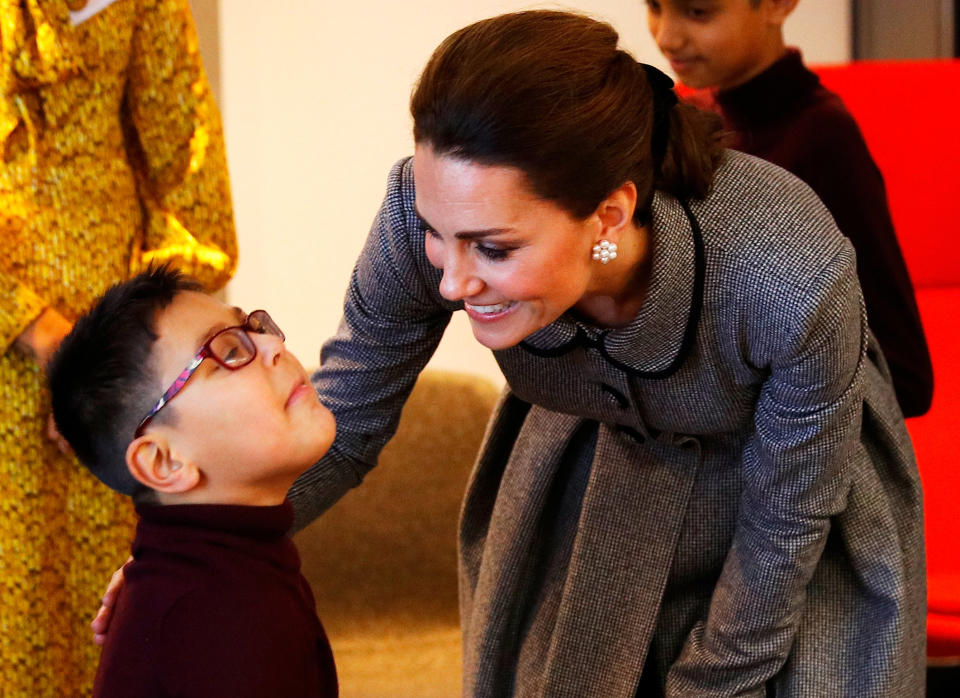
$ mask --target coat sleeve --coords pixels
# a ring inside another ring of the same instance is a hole
[[[754,413],[754,432],[742,453],[743,484],[735,535],[711,599],[707,617],[696,623],[667,679],[667,696],[765,696],[765,683],[780,669],[788,657],[806,602],[806,588],[821,558],[833,516],[843,509],[850,484],[846,466],[858,448],[863,402],[863,366],[866,359],[867,329],[851,248],[846,242],[830,263],[804,288],[781,294],[759,293],[772,300],[762,301],[758,324],[750,332],[757,362],[768,369]]]
[[[344,305],[344,313],[336,335],[326,342],[321,352],[321,366],[312,379],[322,402],[332,410],[337,420],[337,436],[328,454],[295,482],[289,496],[296,510],[295,530],[304,526],[326,510],[350,488],[357,485],[376,462],[378,454],[396,430],[402,408],[418,376],[436,348],[449,321],[453,306],[444,306],[437,295],[440,273],[428,264],[424,251],[424,228],[414,209],[412,160],[399,162],[390,173],[387,194],[352,274]]]
[[[928,411],[933,397],[933,369],[913,287],[893,225],[882,176],[855,122],[844,112],[840,114],[831,111],[819,122],[811,122],[804,135],[805,153],[794,166],[795,174],[809,184],[833,215],[839,228],[851,241],[856,251],[858,276],[862,288],[869,324],[879,343],[889,366],[898,401],[905,416],[918,416]]]
[[[141,0],[138,24],[133,36],[123,116],[130,158],[138,177],[139,192],[146,219],[141,247],[130,262],[134,273],[152,264],[169,262],[198,279],[210,290],[222,287],[232,275],[236,264],[236,240],[221,121],[200,57],[196,35],[187,0]]]

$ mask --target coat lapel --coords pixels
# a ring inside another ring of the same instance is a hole
[[[700,460],[699,442],[689,436],[673,447],[649,440],[640,445],[633,439],[601,426],[592,470],[548,662],[544,696],[633,696],[638,685],[682,525]]]
[[[585,421],[581,418],[540,410],[509,396],[500,413],[523,422],[506,431],[512,447],[507,458],[497,443],[488,443],[471,481],[461,520],[461,612],[464,634],[464,696],[490,697],[512,693],[519,686],[539,685],[535,695],[553,698],[593,695],[633,697],[639,681],[694,482],[701,456],[699,444],[695,438],[662,435],[663,443],[649,439],[642,442],[601,424],[554,627],[548,636],[529,637],[524,641],[548,643],[542,675],[532,682],[515,674],[520,638],[517,624],[536,539],[535,532],[562,450]]]
[[[527,415],[520,400],[509,398],[502,411],[524,419],[507,459],[498,458],[501,449],[488,443],[469,485],[461,521],[460,544],[461,572],[461,614],[463,629],[464,696],[498,696],[510,691],[512,686],[518,625],[522,609],[518,607],[526,585],[538,521],[545,504],[558,464],[556,446],[566,444],[583,420],[577,416],[561,415],[534,408]]]

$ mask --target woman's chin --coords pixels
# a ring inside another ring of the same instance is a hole
[[[485,337],[481,337],[474,333],[475,337],[480,344],[491,351],[505,350],[513,347],[520,343],[521,340],[509,341],[503,341]]]
[[[480,326],[472,322],[471,325],[474,336],[477,342],[486,348],[495,351],[508,349],[517,345],[523,340],[524,336],[518,336],[514,333],[494,331],[490,328],[485,326]]]

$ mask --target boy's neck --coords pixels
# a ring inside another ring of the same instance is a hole
[[[714,90],[723,91],[733,89],[749,82],[766,71],[773,65],[787,54],[787,47],[783,38],[782,33],[777,35],[776,39],[771,41],[770,45],[759,54],[758,59],[749,70],[739,75],[735,81],[729,84],[712,86]]]
[[[210,485],[208,481],[204,481],[198,486],[185,492],[156,492],[156,502],[161,505],[174,505],[197,504],[221,505],[262,506],[276,506],[282,504],[285,500],[290,487],[293,483],[293,479],[283,482],[244,488],[222,488]]]

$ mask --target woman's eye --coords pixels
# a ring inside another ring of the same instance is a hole
[[[495,261],[500,261],[506,259],[512,250],[511,249],[483,244],[478,244],[477,249],[479,253],[488,259]]]

